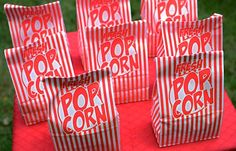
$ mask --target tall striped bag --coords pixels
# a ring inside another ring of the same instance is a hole
[[[85,30],[88,27],[99,27],[104,26],[108,27],[117,25],[125,23],[132,21],[131,14],[130,0],[108,0],[104,1],[90,0],[76,0],[77,23],[77,24],[78,34],[78,39],[80,44],[80,49],[84,50],[85,49],[86,49],[87,44],[87,40]],[[84,51],[79,51],[81,57],[82,63],[86,71],[86,59],[87,59],[84,53]]]
[[[197,0],[142,0],[141,3],[141,17],[142,19],[147,21],[148,25],[147,42],[148,40],[148,49],[149,57],[156,57],[163,56],[163,50],[164,48],[162,38],[162,33],[160,29],[161,20],[162,21],[194,21],[198,19],[198,13]]]
[[[223,51],[209,51],[211,52],[199,53],[190,55],[180,56],[161,57],[155,59],[156,63],[156,71],[157,73],[156,77],[157,83],[153,94],[152,123],[154,132],[158,143],[160,147],[164,147],[173,145],[193,142],[203,140],[218,138],[221,131],[224,108],[224,74]]]
[[[162,26],[162,30],[164,34],[163,40],[167,45],[165,44],[166,56],[164,57],[155,58],[156,64],[156,81],[153,93],[152,122],[154,132],[160,147],[170,146],[178,144],[187,143],[219,137],[221,128],[224,109],[224,79],[223,46],[223,25],[222,16],[216,14],[211,17],[202,21],[190,22],[163,22]]]
[[[84,53],[86,57],[86,67],[89,71],[109,67],[111,68],[112,75],[114,83],[114,92],[116,104],[135,102],[147,100],[149,99],[149,79],[148,58],[146,40],[145,36],[146,30],[146,21],[135,21],[128,23],[114,26],[110,27],[101,27],[87,28],[86,33],[88,45]]]
[[[56,34],[46,37],[26,46],[18,47],[5,50],[5,55],[7,63],[13,83],[15,90],[20,110],[26,125],[36,124],[43,121],[47,120],[48,101],[45,99],[44,88],[40,80],[40,76],[73,76],[74,72],[69,51],[66,33],[61,32]]]
[[[29,6],[31,7],[18,5],[6,4],[4,6],[5,12],[7,16],[11,36],[13,45],[14,47],[25,46],[45,37],[61,31],[66,31],[65,28],[59,0],[55,2],[49,3],[44,5],[36,6]]]
[[[98,70],[68,78],[45,77],[43,80],[45,86],[46,100],[50,100],[48,122],[55,149],[59,151],[66,151],[68,150],[73,151],[84,150],[113,151],[120,150],[119,116],[115,106],[112,79],[110,70],[107,67],[106,69]]]

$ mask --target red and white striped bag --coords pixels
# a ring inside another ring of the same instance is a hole
[[[158,52],[163,50],[163,45],[160,33],[161,32],[160,27],[161,21],[194,21],[198,19],[198,15],[197,0],[144,0],[141,4],[141,17],[147,21],[149,34],[147,36],[148,41],[149,45],[148,51],[149,53],[149,57],[153,57],[162,55],[162,53]]]
[[[50,102],[49,109],[49,116],[48,121],[52,138],[53,138],[54,146],[56,150],[64,151],[68,150],[72,151],[85,150],[91,150],[110,151],[120,150],[120,141],[119,118],[118,112],[117,112],[114,99],[112,79],[110,70],[107,68],[100,70],[94,71],[73,77],[67,78],[47,77],[43,80],[44,82],[46,96],[46,100]]]
[[[8,20],[11,35],[13,44],[14,47],[25,46],[38,40],[42,38],[53,34],[61,31],[65,31],[64,22],[63,23],[63,18],[59,1],[55,1],[57,2],[49,3],[44,5],[27,7],[27,6],[14,5],[10,4],[5,4],[4,7]]]
[[[149,92],[149,81],[148,58],[146,40],[145,36],[146,30],[146,22],[142,21],[137,21],[115,26],[111,27],[101,27],[87,28],[86,33],[88,44],[87,48],[84,53],[86,57],[85,69],[90,71],[107,67],[111,67],[112,75],[114,82],[114,88],[115,98],[116,104],[126,103],[139,101],[144,100],[148,100]]]
[[[178,144],[187,143],[220,137],[219,136],[222,124],[224,100],[224,74],[223,51],[212,51],[208,52],[182,56],[173,56],[156,58],[156,85],[154,88],[153,98],[154,102],[152,110],[152,123],[155,135],[160,147],[170,146]]]
[[[196,53],[210,51],[214,50],[215,51],[222,51],[223,49],[223,16],[218,14],[215,14],[210,17],[206,19],[197,21],[189,22],[162,22],[161,26],[162,30],[162,37],[164,45],[165,50],[165,55],[168,56],[189,55],[187,54]]]
[[[131,12],[130,1],[128,0],[107,0],[103,1],[97,0],[76,0],[77,21],[78,35],[78,39],[81,44],[81,49],[86,49],[87,42],[85,30],[87,27],[112,26],[130,22],[132,21]],[[80,53],[81,58],[83,66],[85,67],[86,58],[82,51],[79,51]]]
[[[40,80],[40,76],[73,76],[74,72],[69,51],[66,33],[62,32],[46,37],[38,41],[27,46],[18,47],[5,50],[5,55],[8,66],[10,73],[14,86],[18,100],[19,106],[26,125],[30,125],[38,123],[47,120],[47,113],[48,103],[45,99],[45,95],[43,91],[43,86]]]

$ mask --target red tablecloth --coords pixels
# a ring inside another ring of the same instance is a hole
[[[164,148],[159,148],[154,135],[151,124],[150,110],[152,103],[151,101],[136,103],[120,105],[117,106],[118,110],[120,114],[121,138],[121,147],[122,151],[142,151],[146,150],[150,151],[163,150],[236,150],[236,111],[229,98],[225,91],[225,110],[222,130],[220,138],[218,139],[211,140],[194,143],[187,144]],[[21,117],[19,109],[15,100],[14,107],[13,132],[13,151],[53,151],[53,144],[50,135],[47,122],[42,123],[38,125],[28,127],[24,125],[24,121]],[[77,37],[76,33],[69,33],[68,37],[70,45],[73,63],[73,64],[77,73],[83,72],[81,63],[78,54],[77,44],[76,37]],[[149,59],[150,69],[150,78],[151,88],[153,83],[155,76],[154,64],[152,59]]]

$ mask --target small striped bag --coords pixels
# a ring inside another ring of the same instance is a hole
[[[44,89],[42,83],[40,80],[40,76],[73,76],[74,72],[69,51],[66,33],[61,32],[44,38],[27,46],[18,47],[5,50],[5,55],[7,63],[13,83],[16,93],[18,100],[19,106],[26,125],[30,125],[38,123],[47,120],[47,113],[48,103],[45,99]]]
[[[46,99],[50,103],[49,108],[49,115],[48,119],[51,135],[53,139],[55,149],[59,151],[66,151],[68,150],[73,151],[84,150],[113,151],[120,150],[119,116],[115,106],[112,79],[110,70],[108,68],[100,70],[94,71],[69,78],[65,78],[47,77],[43,79],[45,87]]]
[[[155,58],[156,64],[156,84],[154,88],[153,94],[152,123],[153,129],[158,143],[160,147],[164,147],[173,145],[193,142],[202,140],[211,139],[219,137],[222,123],[224,108],[224,74],[223,51],[211,51],[209,52],[199,53],[190,55],[163,57]]]

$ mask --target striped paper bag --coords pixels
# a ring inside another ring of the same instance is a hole
[[[197,0],[144,0],[141,4],[141,15],[142,19],[145,19],[148,23],[148,29],[149,35],[148,33],[147,38],[149,43],[148,47],[149,57],[161,56],[163,53],[158,52],[163,50],[163,44],[160,33],[161,32],[160,27],[161,21],[193,21],[198,19],[198,15]]]
[[[113,80],[114,80],[114,88],[115,98],[116,104],[126,103],[140,101],[144,100],[148,100],[149,88],[149,81],[148,58],[146,41],[145,37],[146,29],[146,22],[142,21],[137,21],[115,26],[111,27],[101,27],[87,28],[86,34],[87,38],[88,44],[87,48],[84,53],[86,57],[86,70],[94,70],[109,67],[111,68]]]
[[[8,21],[11,35],[13,44],[14,47],[25,46],[45,37],[51,35],[60,31],[65,31],[64,22],[63,23],[63,18],[59,1],[55,1],[57,2],[49,3],[44,5],[27,7],[27,6],[14,5],[10,4],[5,4],[4,6],[5,12],[7,16]]]
[[[55,149],[59,151],[64,151],[71,150],[69,151],[88,150],[113,151],[120,150],[119,116],[115,106],[112,79],[110,70],[108,68],[100,70],[94,71],[73,77],[69,78],[59,78],[51,77],[43,79],[45,87],[46,99],[50,103],[49,108],[49,116],[48,121],[50,129],[51,135],[53,139]]]
[[[19,106],[26,125],[30,125],[38,123],[47,120],[47,113],[48,103],[45,99],[44,88],[42,82],[40,82],[40,76],[73,76],[74,72],[70,56],[66,35],[66,33],[62,32],[44,38],[27,46],[24,46],[5,50],[5,55],[8,66],[18,100]]]
[[[88,27],[111,26],[129,22],[132,20],[131,16],[131,12],[130,1],[128,0],[76,0],[77,21],[78,35],[79,43],[81,43],[82,48],[80,49],[87,49],[86,46],[87,45],[85,29]],[[86,58],[82,51],[79,52],[82,54],[80,54],[82,61],[83,66],[86,66],[85,63]]]
[[[222,51],[223,49],[223,16],[218,14],[215,14],[210,17],[206,19],[197,21],[189,22],[162,22],[161,26],[162,32],[162,37],[164,45],[165,50],[165,55],[168,56],[175,56],[188,55],[194,53],[206,52],[214,50],[215,51]]]
[[[152,124],[157,141],[160,147],[170,146],[178,144],[187,143],[203,140],[216,138],[219,137],[222,124],[224,100],[224,74],[223,51],[209,51],[211,52],[199,53],[190,55],[180,56],[161,57],[155,59],[156,63],[156,85],[154,88],[153,98],[154,102],[152,110]]]

